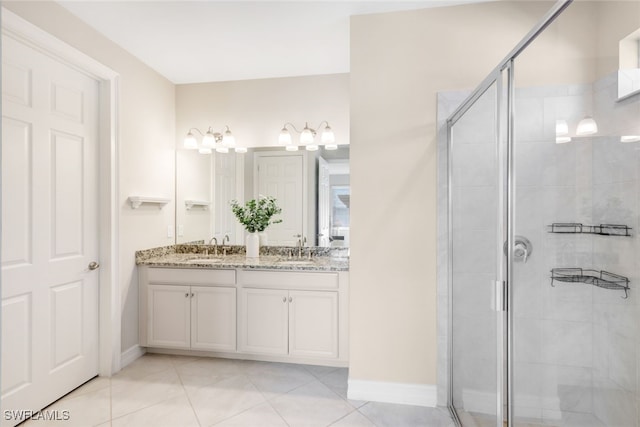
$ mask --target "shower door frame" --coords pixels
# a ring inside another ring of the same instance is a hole
[[[506,242],[506,257],[503,255],[503,245],[497,245],[497,268],[498,276],[495,281],[495,308],[498,313],[496,325],[497,331],[496,352],[497,356],[496,401],[496,427],[514,427],[513,412],[513,380],[514,376],[513,355],[513,294],[510,290],[513,283],[513,250],[515,222],[514,215],[515,173],[514,145],[515,139],[514,129],[515,111],[514,61],[549,25],[569,7],[573,0],[558,0],[549,11],[446,120],[447,128],[447,192],[448,266],[448,326],[447,371],[448,383],[447,406],[457,426],[462,426],[460,419],[453,405],[453,272],[453,208],[453,190],[452,127],[492,85],[496,84],[497,92],[496,121],[495,125],[498,166],[498,229],[497,242]]]

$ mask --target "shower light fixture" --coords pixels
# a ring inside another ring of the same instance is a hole
[[[623,135],[622,137],[621,135],[620,141],[623,143],[640,142],[640,135]]]
[[[592,135],[598,132],[597,124],[593,118],[589,116],[584,117],[578,124],[576,131],[576,136],[585,136]]]
[[[241,147],[236,147],[236,141],[228,126],[226,126],[226,130],[222,133],[214,132],[211,126],[209,127],[205,134],[197,128],[191,128],[188,132],[184,140],[184,148],[197,150],[202,154],[211,154],[213,150],[219,153],[228,153],[230,148],[234,148],[237,153],[245,153],[247,148]],[[193,133],[194,130],[202,136],[202,140],[200,145]]]
[[[318,151],[319,145],[314,142],[318,130],[324,123],[324,128],[321,135],[321,143],[326,150],[336,150],[338,147],[335,141],[335,136],[327,121],[323,121],[315,128],[311,128],[306,121],[303,130],[298,130],[292,123],[288,122],[284,124],[280,132],[278,140],[279,144],[284,146],[287,151],[298,151],[298,145],[293,144],[292,137],[288,127],[301,135],[299,139],[300,145],[305,146],[307,151]]]

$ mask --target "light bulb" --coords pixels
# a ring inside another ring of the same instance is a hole
[[[566,120],[556,120],[556,136],[560,136],[567,135],[568,133],[568,125]]]
[[[247,148],[245,147],[241,147],[237,146],[239,147],[235,147],[235,152],[243,154],[243,153],[247,153]]]
[[[290,132],[284,127],[283,127],[279,135],[279,139],[278,140],[279,144],[284,145],[292,144],[292,138]]]
[[[222,141],[222,144],[227,147],[234,147],[236,142],[235,143],[235,138],[227,126],[227,130],[224,133]]]
[[[304,145],[312,144],[314,139],[314,135],[312,131],[308,126],[309,125],[305,123],[305,127],[301,133],[300,138],[300,142],[303,146]]]
[[[620,141],[624,143],[639,142],[640,142],[640,135],[623,135],[622,137],[621,135]]]
[[[571,137],[565,136],[559,136],[557,137],[556,138],[556,143],[559,144],[567,143],[571,141],[572,140]]]
[[[210,127],[209,129],[203,138],[202,143],[202,147],[212,148],[215,146],[216,138],[214,134],[211,129]]]
[[[329,125],[326,125],[325,129],[323,131],[321,136],[321,140],[322,144],[329,145],[331,145],[335,143],[335,136]]]
[[[219,146],[214,150],[218,153],[220,153],[225,154],[229,152],[229,148],[224,146]]]
[[[196,139],[193,134],[190,131],[185,138],[184,141],[184,148],[187,149],[196,149],[198,148],[198,144]]]
[[[318,149],[318,145],[314,144],[309,144],[306,146],[306,150],[309,151],[317,151]]]
[[[598,132],[597,122],[591,117],[587,116],[580,121],[577,127],[576,134],[578,136],[585,136],[594,134]]]
[[[212,152],[211,148],[204,147],[200,147],[198,150],[200,154],[211,154]]]
[[[290,144],[285,147],[286,151],[298,151],[298,146],[296,145]]]

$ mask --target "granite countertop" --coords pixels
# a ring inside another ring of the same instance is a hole
[[[289,250],[285,251],[286,255],[278,253],[261,254],[258,259],[247,258],[245,254],[234,251],[226,255],[220,253],[216,256],[186,251],[179,248],[177,252],[170,249],[164,250],[141,251],[137,256],[136,264],[153,267],[180,268],[197,268],[220,269],[230,268],[280,270],[311,271],[349,271],[349,258],[342,253],[329,253],[313,256],[309,259],[306,252],[301,258],[294,256],[289,257]]]

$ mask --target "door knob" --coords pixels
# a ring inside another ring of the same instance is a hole
[[[97,262],[93,261],[91,262],[90,262],[88,266],[89,270],[95,270],[99,268],[100,266],[101,265]]]

